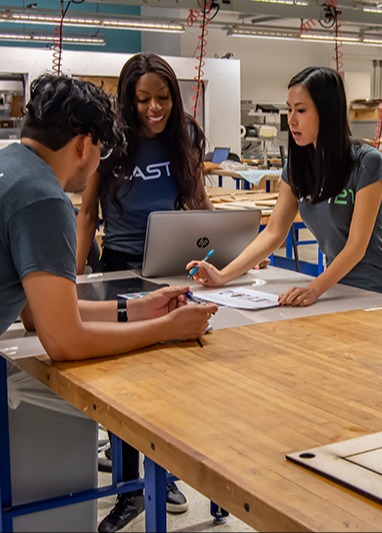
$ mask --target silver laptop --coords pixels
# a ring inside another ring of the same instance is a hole
[[[187,275],[185,267],[190,260],[200,260],[204,258],[209,250],[214,249],[214,253],[209,261],[219,269],[223,267],[236,257],[258,234],[261,216],[261,209],[253,209],[240,210],[225,210],[160,211],[149,213],[142,270],[143,277],[161,277],[183,275]]]

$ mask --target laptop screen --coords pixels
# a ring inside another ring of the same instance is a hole
[[[144,256],[142,270],[142,275],[146,277],[161,277],[182,275],[187,276],[186,265],[190,260],[202,260],[210,249],[216,250],[209,261],[218,268],[221,268],[235,258],[256,236],[260,227],[261,210],[257,209],[233,210],[228,210],[159,211],[150,213],[148,220]]]
[[[218,147],[217,146],[214,150],[211,160],[212,163],[220,164],[222,162],[228,159],[229,154],[230,152],[230,148]]]

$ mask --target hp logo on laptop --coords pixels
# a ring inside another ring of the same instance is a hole
[[[196,243],[199,248],[204,248],[208,246],[210,241],[209,240],[207,237],[200,237],[196,242]]]

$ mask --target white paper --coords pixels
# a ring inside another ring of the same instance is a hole
[[[224,287],[226,288],[215,289],[207,291],[193,291],[193,294],[200,299],[206,301],[216,303],[219,305],[234,308],[254,310],[278,306],[278,295],[276,295],[260,291],[247,287]]]

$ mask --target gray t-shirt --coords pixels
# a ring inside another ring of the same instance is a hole
[[[382,154],[373,147],[363,144],[353,144],[352,151],[352,156],[355,162],[344,189],[340,194],[325,201],[312,205],[308,199],[301,199],[298,204],[301,217],[307,227],[316,238],[320,247],[326,258],[327,266],[331,263],[344,247],[347,241],[357,192],[369,185],[382,179]],[[380,207],[375,224],[365,256],[341,281],[341,283],[365,289],[382,292],[382,207]],[[288,183],[287,171],[285,166],[282,175],[283,180]]]
[[[52,169],[31,149],[23,145],[16,143],[0,150],[0,335],[17,319],[26,302],[25,294],[21,282],[24,276],[33,272],[43,271],[67,278],[75,282],[76,248],[76,221],[73,207],[69,199],[62,189]]]

